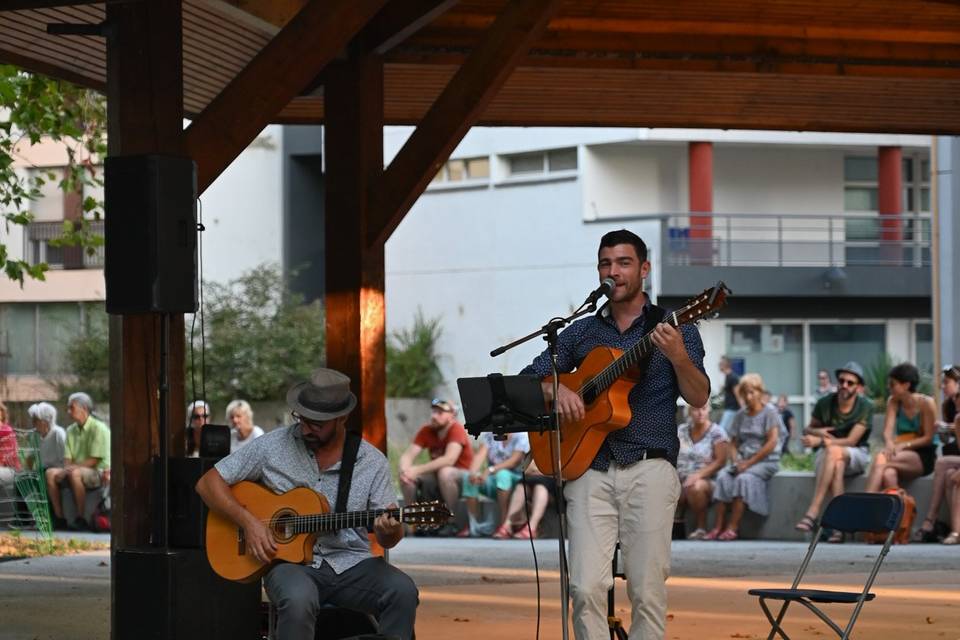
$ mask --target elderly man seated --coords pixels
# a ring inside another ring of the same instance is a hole
[[[55,468],[62,468],[64,463],[66,440],[66,433],[63,427],[59,426],[56,421],[57,412],[54,406],[45,401],[29,406],[28,413],[31,418],[33,426],[41,438],[39,448],[39,461],[42,469]],[[32,469],[36,468],[36,458],[32,455],[27,458],[28,467]]]
[[[66,441],[64,466],[46,469],[46,480],[48,493],[54,513],[53,523],[55,528],[69,528],[73,530],[86,530],[90,528],[83,515],[87,489],[99,489],[110,466],[110,430],[104,423],[92,415],[93,407],[92,399],[85,393],[79,392],[71,395],[68,400],[68,413],[74,421],[66,430]],[[75,501],[77,515],[70,524],[64,520],[61,491],[62,483],[70,487]]]

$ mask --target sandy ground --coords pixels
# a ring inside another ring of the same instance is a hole
[[[529,545],[517,542],[433,540],[414,539],[403,543],[390,560],[413,576],[422,591],[416,632],[420,640],[448,639],[479,640],[537,637],[537,592]],[[684,543],[674,545],[674,575],[668,582],[670,600],[667,639],[765,638],[768,630],[756,600],[745,593],[749,587],[787,585],[803,551],[803,545],[741,542],[728,544]],[[68,557],[0,562],[0,638],[15,640],[107,640],[109,636],[109,555],[104,551]],[[892,551],[875,587],[877,599],[865,606],[853,637],[874,640],[960,640],[960,550],[933,545],[913,545]],[[826,549],[828,558],[814,566],[808,584],[854,589],[873,548],[855,544]],[[544,540],[537,543],[542,592],[539,639],[561,639],[556,542]],[[811,614],[795,606],[787,619],[786,629],[795,640],[832,637],[832,632]],[[629,628],[630,614],[623,581],[617,580],[617,613]],[[846,612],[850,608],[834,606],[835,611]]]

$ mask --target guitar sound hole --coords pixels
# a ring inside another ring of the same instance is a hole
[[[288,542],[294,538],[295,534],[292,526],[286,519],[296,517],[297,513],[291,509],[284,509],[275,513],[271,519],[269,528],[273,535],[275,540],[282,543]]]
[[[596,399],[597,395],[596,391],[591,387],[584,390],[583,395],[583,402],[585,406],[590,405]]]

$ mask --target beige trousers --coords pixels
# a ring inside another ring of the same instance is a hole
[[[676,469],[665,459],[651,459],[622,468],[612,461],[607,472],[589,470],[579,478],[565,485],[569,539],[570,592],[573,603],[573,626],[577,640],[609,640],[607,617],[607,592],[613,584],[612,559],[616,542],[620,540],[622,565],[627,581],[627,590],[632,606],[630,640],[663,640],[667,603],[666,579],[669,575],[672,522],[681,487]]]

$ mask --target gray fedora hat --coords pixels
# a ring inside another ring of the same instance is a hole
[[[865,384],[864,371],[860,364],[854,361],[850,361],[842,367],[837,369],[835,372],[836,377],[839,378],[840,373],[843,372],[849,373],[857,377],[861,385]]]
[[[350,390],[350,378],[338,371],[326,368],[317,368],[312,373],[310,379],[296,384],[290,388],[287,394],[287,404],[293,412],[309,420],[324,421],[333,419],[350,413],[357,404],[357,398]]]

